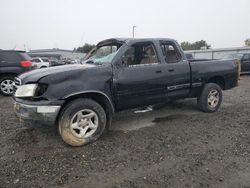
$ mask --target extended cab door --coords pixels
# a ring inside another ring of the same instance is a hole
[[[168,99],[172,100],[187,97],[189,94],[191,86],[191,72],[189,62],[184,57],[182,52],[181,54],[181,50],[174,41],[160,41],[161,51],[162,49],[163,58],[165,62],[164,72],[167,72],[166,77],[166,79],[164,79],[165,91]]]
[[[241,61],[241,66],[242,72],[250,72],[250,54],[244,54]]]
[[[129,46],[128,46],[122,58],[122,63],[120,66],[116,66],[113,77],[114,89],[116,108],[119,110],[138,107],[156,103],[162,101],[165,96],[164,90],[164,86],[162,82],[164,76],[162,70],[163,66],[160,62],[155,46],[154,42],[139,42]]]

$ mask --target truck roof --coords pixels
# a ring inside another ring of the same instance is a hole
[[[129,41],[138,42],[150,41],[154,41],[158,40],[156,41],[162,40],[176,42],[176,40],[169,38],[109,38],[111,39],[107,39],[102,41],[97,44],[97,46],[100,46],[114,42],[119,43],[128,43]]]

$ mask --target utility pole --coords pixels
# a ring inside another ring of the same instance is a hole
[[[135,30],[136,26],[133,26],[133,39],[135,35]]]

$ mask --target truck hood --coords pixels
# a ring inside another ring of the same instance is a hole
[[[50,75],[60,73],[66,73],[70,71],[79,70],[87,69],[89,68],[96,67],[95,65],[85,64],[75,64],[73,65],[66,65],[58,66],[47,68],[39,69],[30,71],[23,74],[19,75],[19,79],[21,79],[23,84],[28,83],[36,82],[42,78],[47,76]]]

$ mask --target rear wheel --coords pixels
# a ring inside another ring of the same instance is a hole
[[[205,112],[211,113],[217,111],[221,104],[222,100],[222,91],[220,86],[214,83],[209,83],[205,85],[199,98],[198,99],[198,105],[201,110]]]
[[[59,119],[59,132],[63,140],[68,144],[72,146],[81,146],[93,142],[99,138],[102,134],[106,126],[106,114],[102,106],[93,100],[89,99],[76,99],[65,106],[63,110]]]
[[[0,93],[7,96],[11,96],[13,94],[14,88],[13,89],[14,83],[14,78],[10,76],[6,76],[1,78],[0,79]]]

